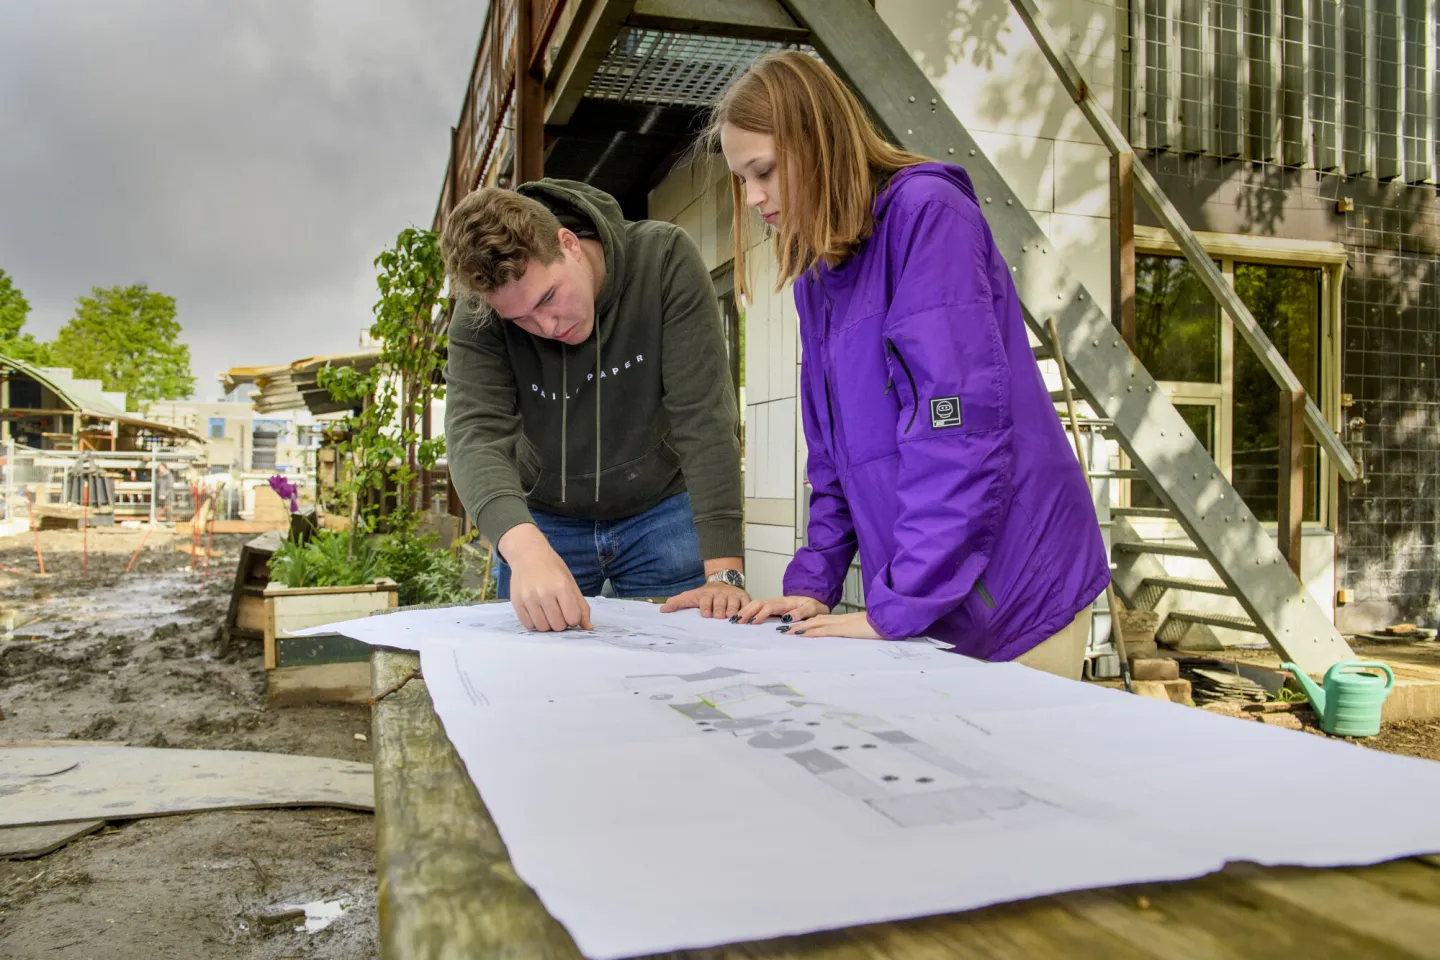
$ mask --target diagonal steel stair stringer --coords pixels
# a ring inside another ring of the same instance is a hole
[[[965,166],[972,180],[995,239],[1010,267],[1033,334],[1044,343],[1046,318],[1056,318],[1071,381],[1096,414],[1113,422],[1114,437],[1273,647],[1308,673],[1319,674],[1353,654],[1325,612],[1293,574],[1273,539],[1232,487],[1152,377],[1113,327],[1104,309],[1064,261],[1037,222],[937,92],[933,84],[866,0],[779,0],[798,23],[810,30],[813,47],[861,97],[889,138],[909,150]]]

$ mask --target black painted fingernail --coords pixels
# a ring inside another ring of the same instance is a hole
[[[781,619],[781,623],[790,623],[793,618],[791,614],[785,614]]]
[[[740,618],[738,615],[729,618],[729,623],[735,623],[739,622]]]
[[[805,634],[805,630],[801,629],[803,630],[798,630],[794,631],[794,635],[798,635],[797,636]]]
[[[778,632],[785,633],[792,629],[788,626],[781,626],[776,628]]]

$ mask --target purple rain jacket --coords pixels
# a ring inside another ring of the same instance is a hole
[[[802,338],[801,400],[811,494],[808,545],[797,552],[784,577],[784,594],[809,596],[833,608],[858,545],[869,621],[887,640],[926,635],[955,645],[955,652],[990,661],[1012,660],[1057,633],[1106,588],[1110,569],[1087,484],[1033,357],[1013,280],[980,211],[969,177],[959,166],[929,163],[898,171],[877,199],[875,233],[840,267],[805,274],[793,285]]]

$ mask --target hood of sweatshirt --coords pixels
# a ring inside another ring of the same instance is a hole
[[[603,471],[603,444],[602,385],[603,359],[618,322],[614,306],[623,294],[627,276],[628,245],[625,219],[617,201],[607,193],[585,183],[558,179],[544,179],[520,185],[516,192],[541,202],[564,221],[577,215],[591,224],[604,251],[605,279],[595,303],[594,325],[591,336],[594,349],[593,367],[594,403],[594,495],[597,503],[601,498],[601,478]],[[570,347],[559,341],[532,336],[542,357],[548,352],[558,352],[561,387],[560,464],[561,502],[568,500],[569,457]]]

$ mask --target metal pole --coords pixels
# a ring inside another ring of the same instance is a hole
[[[1136,343],[1135,287],[1136,273],[1134,230],[1133,153],[1124,153],[1111,156],[1111,215],[1112,297],[1111,318],[1133,351]]]
[[[1303,391],[1281,391],[1278,431],[1279,481],[1277,516],[1278,547],[1296,577],[1300,579],[1301,563],[1302,525],[1304,510],[1304,421],[1305,395]]]
[[[13,519],[14,513],[12,500],[16,469],[15,440],[7,438],[5,442],[6,454],[6,461],[4,481],[4,516],[6,520]]]
[[[152,528],[156,523],[157,504],[158,494],[158,480],[157,467],[158,463],[153,445],[150,450],[151,454],[151,462],[150,467],[152,476],[151,483],[150,510],[149,524]]]
[[[516,0],[515,115],[516,130],[515,143],[515,184],[519,184],[541,179],[543,174],[545,97],[542,78],[538,69],[531,69],[534,60],[536,34],[535,13],[535,0]]]

